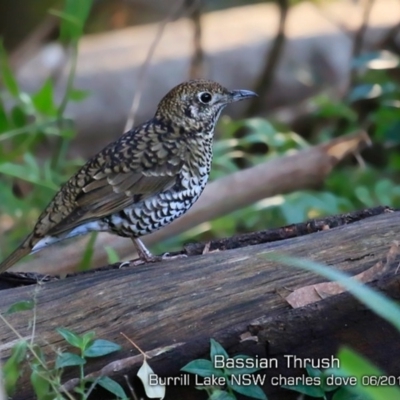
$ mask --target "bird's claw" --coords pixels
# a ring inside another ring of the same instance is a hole
[[[187,258],[187,255],[185,254],[170,255],[170,253],[166,252],[168,253],[165,253],[160,256],[156,256],[146,257],[146,259],[144,259],[140,258],[129,261],[122,262],[118,268],[122,268],[126,266],[132,267],[141,265],[149,263],[152,263],[164,261],[168,261],[176,259]]]

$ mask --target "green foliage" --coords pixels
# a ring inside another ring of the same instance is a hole
[[[111,265],[118,262],[120,259],[118,254],[113,248],[109,246],[105,246],[104,249],[107,255],[108,264]]]
[[[80,384],[76,391],[81,394],[83,399],[86,398],[86,386],[90,383],[99,385],[111,392],[119,398],[127,398],[121,386],[110,378],[104,377],[94,381],[91,379],[85,378],[84,370],[84,366],[86,363],[86,358],[92,358],[104,356],[120,350],[120,346],[107,340],[101,339],[95,339],[95,333],[91,331],[81,335],[79,335],[65,328],[57,328],[57,332],[72,346],[79,350],[80,355],[68,352],[59,353],[57,357],[55,366],[57,369],[61,369],[74,366],[79,368],[80,372]]]
[[[89,270],[91,266],[92,256],[93,258],[95,242],[97,237],[97,232],[92,232],[81,259],[80,264],[79,263],[77,270],[82,271]]]
[[[210,360],[202,359],[193,360],[181,369],[182,371],[194,374],[204,378],[204,386],[198,387],[201,390],[206,390],[210,400],[227,400],[236,399],[235,392],[246,396],[250,398],[265,400],[268,399],[262,389],[255,383],[240,385],[231,377],[239,377],[245,374],[252,374],[260,370],[260,368],[227,368],[219,368],[215,367],[215,357],[219,356],[226,360],[229,356],[225,349],[215,340],[211,338],[210,343]],[[222,385],[218,386],[208,384],[213,377],[220,378]],[[238,355],[232,358],[241,360],[251,359],[251,357],[244,355]]]
[[[102,387],[112,394],[118,398],[116,399],[122,399],[126,400],[128,399],[122,387],[117,382],[110,378],[106,376],[101,376],[96,382],[96,384]]]
[[[92,6],[92,1],[90,0],[85,1],[69,0],[65,0],[64,10],[62,11],[52,10],[51,13],[58,16],[62,19],[60,30],[60,38],[63,42],[68,43],[76,41],[82,36],[83,32],[84,25],[86,21]]]
[[[19,378],[23,372],[22,364],[25,359],[27,353],[28,347],[28,343],[24,340],[20,340],[14,345],[12,349],[10,358],[6,362],[3,368],[3,372],[4,386],[7,393],[11,396],[15,391],[17,382]]]
[[[7,314],[11,314],[17,312],[32,310],[33,309],[35,305],[34,301],[30,300],[26,300],[28,301],[21,301],[10,306],[6,313]]]
[[[325,140],[345,133],[366,128],[373,142],[372,150],[366,154],[367,168],[357,168],[346,166],[333,172],[326,185],[331,192],[347,198],[350,202],[351,209],[383,204],[395,207],[400,207],[399,184],[400,159],[399,155],[400,137],[399,133],[400,105],[400,82],[392,77],[391,71],[399,67],[399,56],[386,51],[363,54],[354,61],[353,65],[358,77],[343,100],[334,100],[325,95],[317,96],[314,101],[316,108],[315,117],[323,127],[317,134]]]
[[[284,386],[287,388],[314,397],[327,399],[327,393],[338,388],[334,386],[328,386],[325,381],[330,376],[353,378],[355,384],[345,384],[332,394],[332,400],[355,400],[359,399],[368,400],[399,399],[400,395],[399,381],[395,378],[390,382],[388,377],[368,360],[351,349],[343,347],[338,351],[339,368],[333,368],[323,371],[307,367],[308,376],[318,376],[322,378],[320,384],[308,386],[302,385]],[[342,272],[310,260],[301,259],[270,253],[265,257],[273,261],[309,271],[318,274],[343,286],[354,296],[371,310],[394,326],[400,333],[400,307],[397,303],[346,274]]]
[[[326,371],[326,373],[333,373],[337,376],[348,377],[356,377],[357,385],[346,386],[347,391],[350,392],[349,400],[354,394],[364,399],[381,400],[392,399],[396,399],[400,397],[400,388],[392,384],[384,383],[389,381],[390,377],[385,376],[385,374],[364,357],[353,350],[343,346],[339,351],[337,355],[340,361],[340,368]],[[397,310],[399,313],[400,309],[397,306]],[[391,304],[395,305],[396,304],[390,301]],[[399,383],[396,379],[395,384]],[[396,328],[400,331],[398,327]]]
[[[83,27],[93,1],[66,0],[63,10],[57,12],[61,17],[60,37],[63,42],[70,46],[72,61],[66,89],[61,101],[58,105],[54,98],[54,82],[48,78],[35,93],[25,93],[20,87],[10,66],[4,47],[0,44],[0,113],[0,214],[9,216],[13,222],[7,224],[11,232],[1,239],[0,254],[7,253],[21,241],[61,184],[69,178],[81,161],[67,159],[66,154],[69,144],[76,134],[72,122],[63,116],[68,102],[80,101],[84,99],[87,93],[73,87],[76,64],[77,42],[83,31]],[[46,147],[55,149],[50,160],[41,160],[40,153]],[[90,248],[82,262],[82,268],[86,268],[90,263]]]
[[[13,346],[10,357],[4,365],[3,370],[4,385],[6,392],[9,396],[16,392],[19,379],[25,371],[30,371],[30,380],[35,394],[38,400],[62,399],[87,399],[94,386],[99,385],[111,393],[119,399],[126,399],[127,397],[122,387],[109,377],[102,377],[95,379],[85,377],[84,367],[87,362],[87,358],[101,357],[119,351],[122,347],[107,340],[95,338],[95,333],[91,331],[81,335],[64,328],[57,328],[56,330],[68,344],[74,348],[75,352],[65,351],[58,353],[54,362],[47,360],[44,356],[40,347],[33,342],[29,343],[22,338]],[[74,390],[74,394],[65,392],[61,388],[61,379],[65,368],[78,368],[80,380],[78,385]],[[19,312],[31,309],[34,302],[25,301],[14,304],[10,307],[9,312]],[[3,323],[9,324],[2,316]]]

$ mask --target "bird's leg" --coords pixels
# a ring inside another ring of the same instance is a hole
[[[145,262],[152,262],[156,261],[157,257],[153,255],[139,238],[132,238],[133,243],[138,254],[140,259],[144,261]]]
[[[136,266],[144,263],[148,263],[166,260],[169,260],[188,257],[184,254],[179,254],[174,256],[170,256],[169,253],[166,253],[161,256],[154,256],[147,248],[142,241],[138,238],[132,238],[133,243],[137,252],[139,256],[139,260],[134,260],[130,262],[130,266]]]

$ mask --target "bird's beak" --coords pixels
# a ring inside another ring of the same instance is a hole
[[[257,97],[258,95],[254,92],[247,90],[233,90],[229,93],[231,94],[232,102],[240,101],[245,99],[253,97]]]

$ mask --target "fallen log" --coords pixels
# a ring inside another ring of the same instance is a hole
[[[242,241],[238,238],[210,245],[208,254],[191,256],[205,248],[189,251],[188,258],[130,268],[112,268],[75,275],[62,280],[51,278],[49,282],[3,290],[0,297],[0,313],[6,311],[10,305],[22,300],[36,299],[36,328],[35,339],[48,357],[54,356],[54,348],[66,348],[54,328],[63,326],[80,334],[95,329],[97,337],[117,342],[124,347],[121,351],[101,359],[90,360],[85,371],[93,375],[106,374],[122,382],[125,374],[132,378],[140,367],[142,358],[120,334],[121,331],[153,357],[149,362],[160,376],[178,375],[181,368],[190,360],[207,357],[211,336],[219,341],[231,355],[244,354],[273,357],[283,360],[286,354],[320,358],[334,355],[340,344],[348,344],[368,356],[389,374],[400,374],[397,361],[390,356],[399,352],[400,346],[396,330],[368,311],[346,292],[304,307],[292,310],[285,297],[297,289],[323,282],[324,279],[306,271],[291,268],[268,260],[267,253],[277,252],[318,261],[354,275],[374,268],[373,285],[395,299],[400,297],[400,278],[394,273],[400,261],[397,239],[400,233],[400,213],[380,206],[380,208],[314,221],[281,229],[280,235],[274,234],[277,241],[265,242],[268,231],[256,233]],[[33,335],[29,325],[29,311],[6,316],[9,322],[25,339]],[[6,358],[16,337],[5,324],[0,323],[0,353]],[[193,387],[189,388],[167,387],[167,399],[181,398],[190,399],[200,398]],[[268,379],[264,387],[270,399],[295,399],[295,394],[270,384]],[[282,375],[297,375],[303,370],[287,368],[282,360],[278,367],[264,371],[267,377]],[[16,399],[33,399],[28,378],[23,376]],[[74,376],[67,372],[65,377],[71,387]],[[1,276],[4,280],[18,275],[7,273]],[[291,238],[285,238],[284,232]]]

